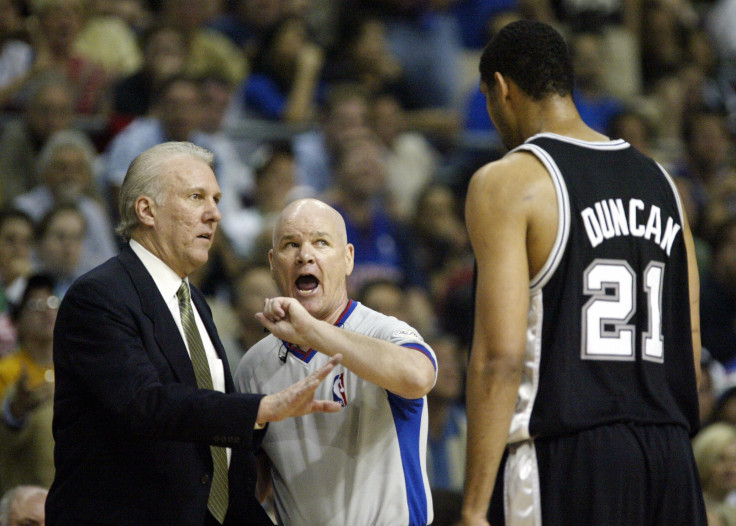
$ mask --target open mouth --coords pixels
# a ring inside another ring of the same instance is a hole
[[[211,240],[212,236],[211,234],[202,234],[198,236],[198,238],[207,239],[207,240]]]
[[[305,294],[311,294],[316,290],[319,285],[319,280],[314,276],[310,274],[304,275],[298,277],[295,283],[297,289],[300,293]]]

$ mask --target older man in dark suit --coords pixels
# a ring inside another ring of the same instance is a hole
[[[256,525],[272,523],[254,496],[255,471],[251,452],[258,446],[265,423],[318,411],[338,411],[338,403],[314,400],[314,390],[340,358],[308,378],[274,395],[236,395],[222,345],[203,295],[188,283],[187,275],[205,263],[221,215],[217,206],[221,193],[214,174],[212,153],[188,143],[163,143],[148,150],[132,161],[121,190],[119,233],[129,242],[118,255],[80,278],[68,291],[60,307],[54,333],[54,360],[56,375],[54,422],[56,476],[47,499],[47,523],[51,526],[105,524],[146,526]]]

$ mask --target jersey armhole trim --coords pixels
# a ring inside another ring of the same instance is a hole
[[[557,199],[558,217],[557,234],[549,256],[540,270],[530,281],[530,290],[534,291],[543,287],[549,280],[561,261],[569,237],[570,225],[570,203],[566,185],[558,167],[549,154],[542,148],[537,145],[527,143],[518,147],[512,151],[528,151],[537,157],[546,169],[553,183]]]

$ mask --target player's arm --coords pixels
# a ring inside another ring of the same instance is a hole
[[[696,374],[697,385],[700,386],[701,369],[700,365],[701,359],[701,343],[700,320],[700,296],[699,277],[694,243],[692,234],[683,207],[683,233],[687,256],[691,326],[694,366]]]
[[[526,242],[528,232],[527,209],[532,198],[521,183],[518,165],[507,158],[483,167],[472,177],[467,194],[466,221],[477,266],[477,281],[473,340],[467,377],[467,409],[468,425],[465,484],[462,516],[464,525],[484,525],[496,475],[505,447],[522,375],[529,294],[529,274]]]

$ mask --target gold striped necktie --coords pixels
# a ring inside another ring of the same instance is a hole
[[[190,291],[187,281],[182,281],[177,293],[182,323],[195,374],[197,384],[200,389],[213,389],[213,383],[205,350],[194,317],[191,304]],[[214,468],[214,472],[208,502],[208,509],[219,522],[223,524],[228,505],[228,469],[226,449],[222,447],[210,446]]]

